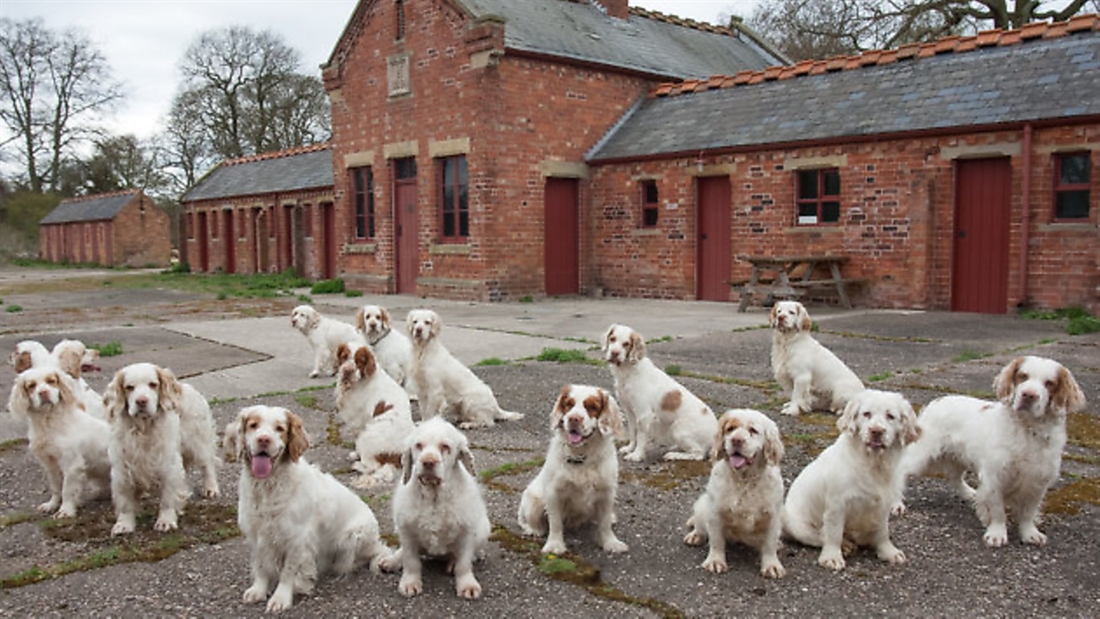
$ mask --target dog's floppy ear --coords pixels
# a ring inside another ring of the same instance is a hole
[[[33,364],[31,352],[25,350],[13,352],[10,359],[16,373],[19,374],[31,368]]]
[[[124,369],[120,369],[115,374],[111,381],[104,390],[103,401],[107,416],[108,422],[118,418],[123,418],[128,403],[124,389],[124,384],[125,378]]]
[[[837,428],[841,433],[848,432],[854,434],[858,433],[858,428],[856,422],[856,418],[859,412],[860,406],[858,398],[852,397],[847,404],[837,421]]]
[[[387,309],[383,307],[379,307],[380,319],[381,323],[386,327],[389,328],[391,324],[391,317]]]
[[[337,346],[336,355],[336,361],[335,361],[337,369],[347,361],[351,356],[350,348],[347,343],[341,343]]]
[[[1057,382],[1051,395],[1052,408],[1071,413],[1079,412],[1086,407],[1086,397],[1070,371],[1063,366],[1059,366]]]
[[[601,350],[605,352],[608,350],[610,337],[618,325],[613,323],[607,330],[604,335],[602,339],[602,343]]]
[[[180,405],[182,398],[182,386],[170,369],[158,367],[156,369],[159,384],[158,391],[158,406],[159,412],[173,411],[180,415]]]
[[[59,401],[71,404],[77,402],[77,398],[75,392],[76,386],[73,378],[64,371],[53,373],[58,381]],[[83,404],[80,404],[80,408],[83,409]]]
[[[10,393],[8,407],[13,417],[18,421],[23,421],[27,420],[27,412],[30,406],[30,402],[26,387],[25,377],[17,376],[16,381]]]
[[[602,401],[603,407],[598,419],[598,426],[601,433],[606,436],[622,437],[624,433],[624,428],[623,415],[620,407],[616,399],[603,389],[599,389],[598,392]]]
[[[801,303],[797,303],[797,307],[799,322],[799,327],[801,331],[808,332],[812,330],[812,321],[805,307]]]
[[[306,314],[308,318],[307,324],[310,329],[316,329],[321,320],[321,316],[319,312],[311,307],[307,310]]]
[[[407,485],[411,479],[413,467],[413,458],[411,442],[402,453],[401,457],[402,475],[402,483]]]
[[[228,462],[234,462],[242,451],[244,447],[242,439],[243,427],[246,418],[245,413],[246,408],[239,413],[238,418],[226,425],[222,443],[224,460]]]
[[[63,371],[74,378],[79,378],[81,375],[83,352],[84,354],[83,345],[71,340],[66,340],[55,347],[57,360],[58,364]]]
[[[288,456],[291,462],[297,462],[300,457],[308,448],[310,444],[308,435],[305,430],[300,417],[291,411],[286,410],[288,442],[287,449]]]
[[[637,331],[631,331],[629,342],[630,344],[630,351],[627,358],[635,362],[640,360],[646,356],[646,346],[643,338]]]
[[[369,377],[373,376],[377,368],[375,357],[368,348],[364,346],[356,350],[355,355],[355,363],[361,375],[365,377]]]
[[[1002,369],[993,382],[993,389],[996,396],[1000,401],[1007,403],[1010,401],[1016,384],[1015,375],[1024,361],[1024,357],[1017,357]]]
[[[434,338],[438,337],[443,327],[442,321],[439,315],[433,311],[431,314],[431,336]]]
[[[725,447],[725,442],[724,438],[729,422],[729,418],[724,415],[719,420],[719,424],[714,439],[710,454],[713,461],[722,461],[729,457]]]
[[[777,325],[778,307],[778,303],[772,304],[769,314],[769,326],[774,329]]]
[[[460,434],[461,437],[456,446],[457,451],[456,464],[459,463],[464,466],[467,472],[476,479],[476,471],[474,465],[474,458],[469,447],[468,441],[465,436]]]
[[[562,386],[559,396],[556,400],[550,416],[550,426],[551,432],[554,432],[560,425],[567,409],[572,406],[567,402],[571,389],[571,385],[566,384]]]
[[[916,414],[912,406],[907,399],[901,397],[902,406],[901,411],[902,437],[904,444],[908,445],[918,440],[922,433],[922,429],[920,425]]]
[[[366,332],[365,315],[365,307],[362,307],[357,310],[355,317],[355,322],[356,328],[359,332],[364,333]]]
[[[770,464],[779,465],[785,453],[785,449],[781,437],[780,431],[777,425],[769,419],[764,428],[765,445],[763,449],[766,461]]]

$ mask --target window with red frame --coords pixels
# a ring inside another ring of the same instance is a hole
[[[840,179],[839,170],[830,167],[830,169],[802,170],[797,172],[797,224],[802,225],[814,225],[839,222],[840,210]]]
[[[1090,153],[1086,152],[1066,153],[1055,155],[1054,202],[1054,220],[1088,220],[1089,214]]]
[[[375,213],[373,179],[372,168],[368,167],[350,168],[352,191],[352,199],[355,229],[355,238],[360,239],[375,238]]]
[[[659,207],[659,196],[656,180],[645,180],[640,183],[641,203],[641,224],[643,228],[652,228],[656,227],[658,223]]]
[[[403,0],[395,0],[394,6],[395,26],[395,40],[401,40],[405,38],[406,22],[405,6]]]
[[[441,225],[443,241],[459,242],[465,241],[469,234],[468,179],[466,156],[445,157],[441,160],[440,187],[439,195],[442,203],[440,208],[442,219]]]

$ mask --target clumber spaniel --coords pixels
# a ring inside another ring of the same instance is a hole
[[[620,450],[626,460],[638,462],[645,459],[647,447],[651,441],[676,447],[680,451],[668,451],[663,458],[667,460],[704,460],[718,428],[717,418],[709,406],[657,367],[648,357],[643,337],[628,326],[613,324],[604,335],[602,347],[614,378],[616,397],[623,409],[627,420],[629,443]]]
[[[414,427],[409,399],[406,392],[378,365],[369,347],[355,344],[341,344],[336,355],[340,365],[335,393],[338,415],[348,428],[356,434],[355,449],[351,456],[359,461],[354,466],[363,475],[352,484],[359,488],[368,488],[392,482],[400,466],[401,446]]]
[[[111,432],[109,451],[112,468],[112,498],[118,516],[111,535],[128,534],[134,530],[139,491],[160,489],[160,510],[154,527],[158,532],[177,529],[178,513],[191,493],[186,477],[186,467],[196,464],[202,468],[205,497],[218,496],[216,438],[211,411],[204,397],[194,388],[178,381],[170,370],[148,363],[136,363],[118,370],[104,395]]]
[[[308,305],[300,305],[293,309],[291,315],[291,325],[306,336],[314,353],[314,361],[309,377],[316,378],[323,374],[331,376],[335,373],[334,359],[337,348],[340,344],[352,342],[365,343],[362,335],[350,324],[323,316],[315,309]]]
[[[761,558],[761,575],[771,578],[782,578],[786,573],[777,555],[782,525],[783,487],[780,465],[784,452],[779,430],[774,421],[758,411],[747,409],[732,409],[722,415],[712,451],[714,462],[706,489],[694,504],[693,515],[687,524],[691,529],[684,538],[686,545],[699,546],[709,539],[709,552],[701,567],[716,574],[727,571],[726,542],[741,542],[758,550]]]
[[[917,440],[921,432],[911,405],[901,394],[874,390],[864,390],[851,398],[836,424],[841,433],[837,440],[801,471],[790,486],[784,507],[783,530],[788,537],[808,546],[821,547],[818,564],[838,572],[845,567],[842,546],[874,546],[879,558],[890,563],[904,563],[905,554],[895,547],[889,537],[888,519],[898,483],[899,463],[905,446]]]
[[[21,373],[33,367],[39,367],[51,363],[51,351],[39,342],[34,340],[25,340],[18,343],[9,358],[9,362],[17,374]]]
[[[439,336],[442,329],[442,320],[433,310],[420,309],[410,311],[407,316],[407,328],[414,346],[414,379],[420,391],[419,402],[421,419],[428,419],[445,412],[453,412],[462,429],[493,426],[496,420],[516,420],[524,418],[522,414],[503,410],[499,405],[491,389],[444,346]]]
[[[403,475],[394,492],[392,502],[395,525],[400,541],[400,548],[392,557],[382,562],[383,569],[394,570],[400,565],[403,571],[399,586],[401,595],[414,596],[422,591],[421,554],[449,558],[454,572],[457,596],[468,599],[480,598],[482,589],[473,572],[473,561],[486,544],[491,527],[483,497],[474,473],[473,460],[466,437],[452,425],[439,416],[420,423],[409,437],[402,457]]]
[[[414,397],[418,391],[412,378],[414,356],[412,343],[406,335],[393,328],[390,314],[386,308],[376,305],[364,305],[356,314],[356,327],[370,345],[379,365],[399,384],[405,387],[410,396]]]
[[[241,409],[237,419],[225,428],[225,452],[241,458],[242,465],[239,485],[238,522],[250,548],[252,583],[242,596],[245,603],[263,602],[275,584],[266,607],[268,612],[278,612],[291,608],[295,594],[311,594],[317,576],[328,571],[343,576],[368,560],[373,571],[378,571],[378,562],[391,553],[380,540],[378,523],[370,508],[354,493],[334,478],[306,461],[302,454],[310,445],[299,416],[283,408],[258,405]]]
[[[613,438],[622,430],[622,418],[617,402],[605,391],[595,387],[580,385],[564,385],[550,416],[551,438],[548,454],[541,470],[523,493],[518,512],[520,526],[526,534],[538,536],[548,535],[542,553],[564,553],[567,549],[563,534],[564,528],[590,523],[596,524],[598,541],[605,551],[618,553],[628,551],[627,545],[618,539],[612,531],[614,520],[614,503],[618,482],[618,462]]]
[[[74,517],[86,493],[107,490],[110,486],[111,465],[108,457],[109,429],[107,423],[86,413],[83,409],[76,393],[77,387],[74,380],[61,369],[48,365],[27,369],[18,375],[9,397],[9,409],[14,418],[29,422],[29,448],[46,472],[51,499],[38,507],[40,512],[55,513],[55,517]]]
[[[773,330],[773,339],[771,351],[771,364],[776,379],[783,389],[791,392],[791,400],[781,409],[783,414],[796,415],[817,410],[842,411],[852,396],[865,388],[862,382],[837,356],[814,339],[811,334],[812,322],[804,306],[797,301],[780,301],[773,306],[770,315],[770,324]]]
[[[51,351],[38,341],[26,340],[18,343],[9,360],[17,374],[32,368],[57,367],[61,369],[76,381],[73,392],[84,411],[99,419],[105,419],[106,415],[101,396],[91,388],[82,376],[83,371],[97,368],[93,365],[99,357],[99,352],[93,349],[89,349],[79,340],[64,339],[57,343]]]
[[[965,396],[948,396],[937,399],[926,406],[919,418],[923,433],[922,439],[910,447],[902,461],[904,475],[918,475],[935,471],[943,473],[963,498],[973,502],[979,519],[986,528],[983,538],[988,547],[1001,547],[1007,542],[1006,507],[1015,515],[1022,543],[1045,545],[1046,537],[1037,527],[1044,494],[1059,477],[1062,452],[1067,440],[1066,414],[1085,409],[1085,396],[1070,371],[1054,360],[1034,356],[1018,357],[1004,367],[992,384],[999,402],[991,402]],[[975,474],[980,482],[976,491],[963,479],[967,471]],[[895,511],[905,511],[900,503]]]

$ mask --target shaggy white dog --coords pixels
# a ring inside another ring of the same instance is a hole
[[[609,552],[625,552],[629,548],[611,531],[614,520],[614,503],[618,482],[618,462],[613,438],[622,430],[621,412],[615,400],[605,391],[595,387],[579,385],[565,385],[550,415],[551,439],[548,454],[542,468],[523,493],[518,512],[519,524],[527,535],[547,536],[542,553],[564,553],[567,549],[564,537],[564,528],[593,522],[598,528],[597,537],[602,548]]]
[[[709,539],[709,552],[701,567],[715,573],[727,572],[726,547],[728,542],[740,542],[757,549],[760,554],[762,576],[781,579],[786,573],[777,555],[782,525],[783,481],[779,467],[784,451],[779,430],[774,421],[758,411],[746,409],[734,409],[726,412],[720,419],[712,453],[714,461],[706,490],[695,503],[692,517],[687,523],[691,529],[684,538],[686,545],[699,546]]]
[[[225,434],[226,452],[240,457],[242,462],[238,506],[238,523],[251,551],[252,584],[242,596],[246,603],[262,602],[268,595],[267,611],[278,612],[291,608],[295,594],[311,593],[317,577],[327,571],[344,576],[358,565],[370,560],[372,570],[376,571],[380,560],[390,555],[390,550],[380,541],[378,524],[370,508],[360,498],[334,478],[306,461],[302,455],[309,445],[308,438],[299,418],[287,409],[265,406],[253,406],[241,410],[236,421],[227,426]]]
[[[306,336],[314,354],[313,366],[309,374],[310,379],[323,375],[332,376],[336,370],[334,361],[337,348],[340,344],[352,342],[367,344],[361,334],[350,324],[323,316],[315,309],[308,305],[300,305],[293,309],[291,315],[291,325]]]
[[[771,362],[776,381],[792,395],[781,411],[785,415],[796,415],[817,410],[842,411],[852,396],[865,388],[862,382],[837,356],[814,339],[811,334],[812,322],[805,308],[801,303],[793,301],[780,301],[773,306],[770,315],[770,323],[773,330],[773,341],[771,351]]]
[[[783,530],[787,536],[808,546],[821,547],[818,564],[836,572],[845,568],[842,547],[873,546],[881,560],[891,563],[903,563],[907,557],[890,541],[888,520],[898,481],[898,466],[904,447],[919,438],[920,430],[912,407],[901,394],[874,390],[865,390],[851,398],[837,422],[841,434],[836,441],[800,472],[791,485],[784,505]]]
[[[399,384],[405,387],[411,398],[417,398],[418,389],[413,378],[414,351],[412,343],[404,333],[394,329],[390,313],[386,308],[376,305],[364,305],[356,314],[356,328],[366,338],[376,358],[378,365]]]
[[[638,462],[645,459],[650,441],[676,447],[680,451],[668,451],[663,458],[667,460],[701,460],[706,458],[709,447],[718,428],[717,418],[709,406],[655,365],[647,356],[645,343],[641,335],[629,327],[613,323],[603,337],[603,350],[614,379],[616,396],[627,418],[629,443],[620,450],[626,460]]]
[[[448,557],[453,568],[457,596],[471,600],[480,597],[482,589],[473,572],[473,562],[487,542],[491,527],[483,497],[474,473],[473,460],[466,437],[452,425],[439,416],[419,423],[409,438],[402,459],[403,475],[395,490],[392,502],[395,526],[400,540],[400,549],[390,558],[382,562],[383,569],[394,570],[399,564],[403,571],[399,584],[399,592],[406,597],[419,594],[422,590],[422,555]]]
[[[1001,547],[1007,542],[1006,508],[1014,514],[1022,543],[1044,545],[1047,537],[1037,528],[1043,496],[1059,476],[1062,452],[1067,440],[1066,414],[1084,409],[1086,402],[1084,394],[1070,371],[1054,360],[1034,356],[1018,357],[1004,367],[992,384],[1000,402],[990,402],[964,396],[949,396],[938,399],[926,406],[919,419],[923,432],[922,438],[908,449],[902,461],[903,475],[918,475],[931,472],[942,472],[963,498],[973,502],[979,519],[986,528],[983,538],[986,546]],[[976,490],[964,480],[967,471],[976,474],[979,483]],[[900,502],[895,511],[905,511]]]

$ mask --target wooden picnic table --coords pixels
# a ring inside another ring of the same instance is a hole
[[[741,293],[738,311],[745,312],[754,294],[765,293],[772,298],[799,298],[809,289],[835,289],[844,308],[851,309],[851,303],[847,293],[846,286],[863,280],[844,279],[840,270],[841,265],[848,261],[848,256],[803,255],[805,256],[752,256],[745,259],[753,265],[752,275],[747,283],[734,282],[734,287]],[[823,272],[817,275],[818,270]]]

